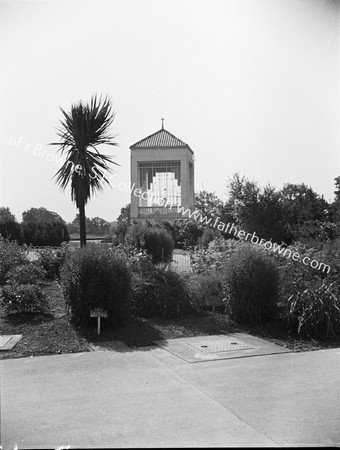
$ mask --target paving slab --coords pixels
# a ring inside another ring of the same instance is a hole
[[[340,349],[330,349],[330,350],[307,352],[270,355],[259,358],[249,358],[215,361],[210,363],[179,365],[172,369],[200,390],[234,413],[244,421],[273,439],[282,446],[340,446]]]
[[[291,350],[245,333],[234,333],[232,334],[226,334],[206,336],[199,336],[156,341],[156,344],[165,350],[189,363],[215,360],[241,358],[291,352]]]
[[[199,390],[161,362],[158,353],[169,354],[161,349],[152,347],[147,350],[122,352],[100,351],[69,355],[62,355],[6,360],[1,363],[2,380],[1,391],[2,422],[1,429],[3,448],[54,448],[68,445],[79,448],[128,447],[229,447],[254,445],[263,447],[276,446],[276,442],[243,421],[239,417]]]
[[[159,347],[147,347],[136,350],[117,346],[109,351],[105,349],[87,353],[4,360],[0,362],[1,372],[1,444],[4,449],[16,448],[54,448],[68,445],[79,448],[149,447],[248,447],[289,446],[340,446],[340,349],[300,353],[280,353],[256,357],[207,360],[192,364]],[[221,349],[215,343],[210,349]],[[207,342],[206,337],[200,337],[201,342]]]
[[[0,351],[6,351],[10,350],[21,340],[22,336],[23,335],[0,335]]]

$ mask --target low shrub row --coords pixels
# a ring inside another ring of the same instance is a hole
[[[29,253],[33,252],[38,259],[34,263],[45,271],[45,277],[49,280],[53,280],[60,277],[60,270],[64,262],[68,250],[67,245],[63,245],[59,248],[43,248],[31,250],[30,247],[24,247],[20,246],[15,242],[11,242],[0,237],[0,285],[7,283],[9,271],[19,267],[28,265],[30,261],[28,257]]]
[[[316,269],[289,258],[284,258],[248,243],[216,239],[209,243],[206,249],[198,248],[191,256],[191,265],[197,278],[196,287],[202,292],[198,296],[202,305],[209,305],[207,298],[217,305],[216,292],[221,289],[220,297],[226,296],[228,310],[236,321],[253,325],[262,323],[278,317],[283,318],[292,333],[297,333],[302,337],[321,339],[340,337],[340,241],[327,242],[315,249],[299,243],[289,248],[292,253],[296,252],[313,260],[326,263],[331,267],[330,272]],[[204,285],[208,285],[211,295],[207,295]]]

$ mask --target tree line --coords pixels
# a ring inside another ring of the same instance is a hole
[[[15,217],[11,212],[9,207],[0,207],[0,235],[4,238],[23,244],[38,246],[57,246],[64,242],[68,242],[71,234],[79,235],[80,228],[79,219],[79,213],[71,223],[66,223],[60,215],[43,207],[37,208],[32,208],[22,213],[22,222],[18,223]],[[104,236],[112,235],[114,223],[98,217],[86,219],[86,224],[89,235]]]
[[[261,188],[258,183],[238,174],[234,174],[227,182],[226,199],[220,199],[216,193],[204,190],[195,194],[194,210],[199,211],[203,217],[218,219],[226,224],[234,223],[238,228],[250,233],[255,233],[259,237],[279,244],[283,243],[287,245],[298,241],[306,243],[331,241],[340,235],[340,176],[335,179],[334,202],[328,202],[310,187],[303,183],[299,184],[286,183],[281,191],[270,185]],[[167,229],[172,234],[177,247],[194,246],[200,243],[207,243],[216,236],[221,234],[218,230],[214,229],[192,218],[192,219],[178,219],[172,223],[161,221],[157,225]],[[132,223],[130,216],[130,204],[122,208],[117,221],[117,241],[123,243],[127,232]],[[234,236],[223,234],[227,239]]]

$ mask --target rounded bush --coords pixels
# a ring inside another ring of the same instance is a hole
[[[171,261],[174,247],[174,242],[169,232],[164,229],[148,225],[136,224],[129,229],[127,236],[127,243],[132,246],[136,247],[138,249],[145,249],[148,254],[152,257],[153,264],[161,263],[162,262],[166,263]]]
[[[279,286],[279,273],[275,262],[268,257],[264,252],[249,245],[244,245],[238,248],[228,261],[226,282],[227,286],[227,293],[233,319],[241,323],[246,323],[252,325],[260,324],[274,318],[277,311],[277,305]]]
[[[150,228],[145,232],[144,237],[145,242],[144,246],[148,254],[152,256],[152,260],[153,264],[164,262],[170,262],[172,258],[172,255],[174,247],[174,242],[170,234],[164,230],[155,228]]]
[[[61,271],[61,281],[63,293],[74,324],[87,326],[90,322],[90,311],[97,308],[101,308],[107,311],[108,315],[108,320],[114,323],[118,323],[127,319],[130,313],[131,274],[126,261],[122,255],[110,248],[102,248],[96,244],[79,249],[67,255],[65,262]]]
[[[39,286],[32,284],[24,284],[18,285],[12,284],[14,285],[7,286],[3,288],[2,301],[3,306],[7,314],[22,313],[44,313],[48,311],[48,301],[44,293]]]

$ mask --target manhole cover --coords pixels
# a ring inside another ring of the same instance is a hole
[[[253,347],[240,341],[236,339],[230,339],[212,340],[208,341],[192,342],[187,344],[205,353],[212,353],[225,352],[239,350],[251,349],[255,347]]]
[[[12,336],[0,336],[0,347],[2,347],[6,345],[6,343],[12,339]]]

